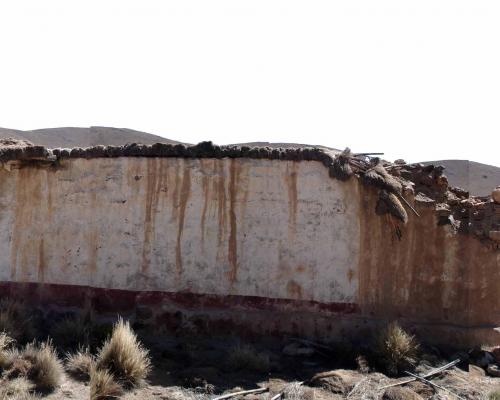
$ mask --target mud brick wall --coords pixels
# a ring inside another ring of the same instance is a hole
[[[0,295],[16,296],[44,308],[65,310],[91,306],[104,316],[121,313],[144,323],[182,329],[187,325],[210,332],[231,330],[255,334],[292,334],[323,338],[354,337],[396,318],[432,340],[500,344],[500,334],[494,329],[500,326],[500,258],[498,248],[471,235],[457,233],[452,226],[439,224],[434,203],[420,202],[410,194],[404,194],[421,216],[410,214],[407,225],[400,224],[389,215],[380,216],[375,213],[378,191],[353,178],[345,182],[333,178],[324,161],[293,156],[287,157],[234,157],[229,154],[204,158],[196,153],[179,157],[168,154],[109,154],[101,149],[90,157],[65,149],[54,152],[58,162],[36,163],[14,162],[0,172]],[[494,205],[485,211],[499,213]]]

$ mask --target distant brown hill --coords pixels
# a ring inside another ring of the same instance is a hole
[[[471,195],[482,196],[490,195],[492,191],[495,187],[500,185],[500,168],[494,166],[466,160],[440,160],[436,161],[423,162],[425,164],[443,165],[445,168],[445,174],[448,178],[450,185],[460,187],[469,191]]]
[[[10,137],[27,140],[37,145],[42,145],[49,148],[59,148],[88,147],[98,145],[122,145],[135,142],[144,144],[163,143],[177,144],[181,142],[168,139],[155,135],[130,129],[105,127],[93,127],[86,128],[68,127],[41,129],[25,131],[4,128],[0,128],[0,138],[5,138]]]

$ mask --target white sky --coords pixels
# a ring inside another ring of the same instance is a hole
[[[295,142],[326,145],[338,148],[350,147],[355,151],[385,151],[387,159],[402,158],[411,161],[451,158],[469,159],[500,166],[500,1],[402,1],[275,1],[269,0],[229,1],[103,0],[97,1],[1,0],[0,5],[0,126],[21,129],[96,125],[133,128],[188,142],[212,140],[218,144],[251,141]]]

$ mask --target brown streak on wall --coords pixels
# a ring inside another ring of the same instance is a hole
[[[288,230],[289,240],[292,239],[296,230],[297,212],[298,199],[297,188],[297,162],[293,161],[287,161],[286,171],[285,178],[285,182],[287,187],[288,199],[288,211],[289,215],[288,220]]]
[[[38,234],[38,230],[42,228],[36,219],[40,217],[42,196],[43,196],[41,180],[37,170],[26,167],[18,170],[16,176],[16,189],[14,219],[12,230],[11,255],[12,259],[11,272],[11,280],[17,275],[18,258],[20,254],[21,279],[28,279],[34,260],[32,259],[34,254],[36,256],[38,250],[35,238]],[[32,237],[26,238],[25,231],[32,232]]]
[[[53,214],[53,194],[56,190],[55,186],[56,186],[56,169],[47,168],[45,171],[46,184],[47,198],[47,217],[49,224],[52,220]]]
[[[470,235],[453,234],[448,226],[438,226],[433,204],[415,204],[421,218],[411,215],[407,225],[401,228],[403,236],[400,241],[395,238],[393,231],[395,225],[387,220],[390,216],[381,217],[375,214],[374,206],[377,194],[376,190],[360,187],[360,209],[361,244],[358,270],[359,284],[359,302],[363,314],[389,319],[402,318],[413,321],[429,324],[446,323],[467,326],[483,326],[494,325],[500,318],[500,298],[494,285],[485,285],[484,281],[496,282],[500,281],[500,271],[499,256],[494,254],[489,247]]]
[[[225,177],[224,167],[223,163],[219,162],[218,160],[214,160],[214,166],[213,164],[215,178],[213,182],[213,187],[216,194],[217,208],[218,223],[217,246],[217,259],[221,260],[224,256],[223,248],[222,247],[225,235],[226,229],[226,200]]]
[[[206,172],[205,160],[200,160],[200,164],[202,173],[203,173],[201,182],[202,186],[203,200],[203,206],[201,216],[201,245],[204,249],[205,233],[205,228],[206,216],[208,205],[210,193],[209,181],[209,177]]]
[[[174,221],[177,220],[178,215],[179,199],[179,192],[181,183],[181,179],[180,175],[181,171],[180,159],[176,159],[176,164],[174,168],[175,169],[174,174],[174,189],[172,192],[172,218]]]
[[[187,204],[190,194],[191,180],[190,173],[191,171],[189,167],[186,163],[182,163],[184,164],[183,172],[182,185],[180,193],[179,204],[179,213],[178,228],[176,246],[176,268],[177,276],[180,276],[182,272],[182,253],[181,242],[184,225],[185,215]]]
[[[287,284],[287,292],[289,296],[293,299],[301,299],[302,297],[302,288],[296,281],[292,279]]]
[[[240,164],[233,159],[232,158],[230,166],[229,200],[229,213],[230,227],[228,245],[228,259],[230,266],[228,276],[230,284],[232,284],[236,281],[238,269],[237,233],[236,208],[238,189],[240,168]]]
[[[47,267],[46,265],[45,254],[44,243],[44,239],[43,234],[39,242],[38,257],[38,280],[41,284],[45,282],[45,272]]]
[[[155,215],[158,205],[159,193],[161,189],[161,166],[157,164],[162,161],[160,160],[152,158],[147,160],[146,183],[145,208],[144,215],[144,234],[142,258],[141,271],[144,275],[149,269],[152,244],[151,241],[154,240],[155,224]]]
[[[25,180],[25,173],[23,170],[19,170],[16,175],[14,217],[12,229],[11,250],[11,280],[15,280],[17,273],[17,269],[19,249],[21,241],[23,228],[22,219],[24,208],[24,198],[26,197],[27,183]]]

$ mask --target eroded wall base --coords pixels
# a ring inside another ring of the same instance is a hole
[[[119,316],[129,319],[139,326],[144,326],[169,334],[222,335],[237,335],[243,337],[267,336],[278,337],[294,336],[329,341],[344,341],[367,344],[379,333],[386,321],[376,318],[363,316],[357,304],[347,303],[332,303],[328,304],[311,301],[290,300],[241,296],[199,295],[200,294],[150,291],[140,292],[124,290],[95,288],[84,286],[5,282],[0,285],[2,296],[21,301],[30,308],[36,309],[49,319],[72,313],[83,315],[91,309],[94,319],[113,321]],[[481,343],[485,344],[498,343],[500,333],[490,326],[467,327],[449,324],[429,324],[402,318],[401,323],[426,343],[445,344],[454,347],[466,347]]]

